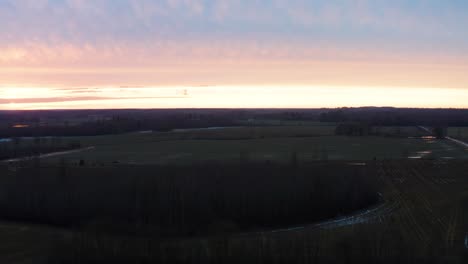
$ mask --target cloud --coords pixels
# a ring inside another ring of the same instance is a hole
[[[0,105],[5,104],[28,104],[51,103],[67,102],[88,101],[93,101],[114,100],[122,100],[145,99],[182,99],[187,97],[180,96],[176,96],[168,97],[170,96],[163,97],[165,96],[157,97],[108,97],[86,96],[74,96],[72,97],[61,97],[39,98],[27,98],[5,99],[0,99]]]
[[[378,1],[358,0],[354,1],[294,0],[251,0],[247,1],[235,0],[204,1],[200,0],[122,0],[118,1],[110,0],[89,1],[85,0],[66,0],[58,1],[36,0],[3,0],[0,10],[3,19],[0,34],[8,34],[11,39],[22,40],[40,39],[46,42],[58,39],[68,41],[93,42],[108,38],[118,41],[130,38],[175,37],[187,36],[193,33],[210,35],[214,32],[223,32],[230,31],[237,34],[268,32],[279,35],[285,29],[291,32],[310,33],[310,29],[328,28],[332,33],[338,29],[361,30],[368,32],[374,30],[384,30],[388,33],[398,33],[410,31],[413,35],[426,34],[444,35],[449,31],[456,34],[463,34],[463,24],[467,22],[465,14],[468,4],[461,7],[449,4],[441,5],[434,1],[418,1],[410,2],[401,0],[391,1]]]
[[[44,43],[40,41],[35,41],[17,44],[0,43],[0,68],[10,68],[9,72],[17,68],[38,67],[44,71],[48,68],[62,68],[65,73],[71,69],[81,72],[92,68],[94,72],[98,67],[111,69],[124,68],[153,68],[199,64],[220,63],[237,63],[249,61],[279,62],[332,61],[359,61],[363,62],[390,63],[402,62],[424,64],[468,64],[468,53],[447,49],[443,47],[438,48],[431,42],[424,45],[405,43],[401,46],[397,43],[389,43],[385,40],[377,42],[362,44],[350,43],[346,46],[327,40],[317,40],[311,43],[305,38],[286,39],[279,42],[273,37],[257,40],[248,38],[229,40],[220,39],[204,40],[189,40],[185,41],[169,40],[122,41],[118,42],[110,40],[94,44],[86,43],[82,44],[59,41],[55,43]]]
[[[383,64],[401,63],[427,65],[449,64],[468,65],[468,36],[465,32],[468,4],[455,1],[358,0],[354,1],[296,0],[132,0],[0,0],[0,76],[0,85],[49,78],[51,82],[80,74],[91,76],[101,75],[105,78],[123,68],[133,73],[140,71],[149,76],[153,70],[158,79],[166,79],[162,72],[180,79],[181,72],[190,71],[197,73],[201,69],[224,68],[236,68],[240,70],[251,62],[269,65],[280,63],[291,65],[305,63],[330,62],[354,62]],[[262,70],[251,67],[252,72]],[[119,79],[113,75],[116,82],[125,78]]]

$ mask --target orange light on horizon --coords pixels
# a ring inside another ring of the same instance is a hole
[[[11,127],[13,128],[26,128],[31,127],[29,125],[25,124],[16,124]]]

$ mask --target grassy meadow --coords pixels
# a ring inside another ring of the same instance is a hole
[[[448,130],[448,135],[451,137],[457,138],[463,140],[468,140],[468,127],[449,127]]]

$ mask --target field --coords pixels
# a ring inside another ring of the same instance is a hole
[[[452,127],[448,128],[448,134],[451,138],[452,137],[467,141],[466,140],[468,139],[468,127]]]
[[[414,158],[468,158],[468,152],[463,148],[450,141],[419,137],[425,134],[416,128],[404,128],[400,130],[409,135],[412,133],[417,136],[374,136],[360,137],[334,136],[334,126],[283,126],[279,127],[249,127],[223,128],[199,130],[179,130],[175,132],[157,133],[151,131],[114,136],[108,136],[77,138],[84,147],[94,147],[94,149],[65,157],[73,163],[77,163],[81,158],[92,164],[122,163],[127,164],[146,164],[150,163],[165,164],[184,164],[211,161],[236,162],[240,159],[249,159],[253,161],[265,161],[288,162],[293,154],[301,161],[324,160],[360,160]],[[394,132],[396,128],[382,128],[381,131]],[[57,162],[56,158],[49,162]]]

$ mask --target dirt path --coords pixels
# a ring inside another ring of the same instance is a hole
[[[457,144],[465,147],[468,148],[468,143],[465,142],[448,136],[446,136],[445,139],[449,140]],[[421,129],[427,132],[432,134],[433,132],[429,129],[423,126],[417,126]]]
[[[12,163],[19,162],[36,158],[42,159],[47,158],[61,156],[78,153],[94,149],[96,147],[92,146],[90,147],[89,147],[77,149],[66,151],[54,152],[52,153],[42,154],[38,156],[31,156],[19,158],[4,160],[0,161],[0,163]]]
[[[384,221],[385,218],[393,213],[398,207],[398,202],[385,202],[369,209],[361,210],[351,215],[336,218],[317,223],[300,226],[297,226],[279,229],[261,231],[249,232],[240,234],[237,236],[251,236],[272,234],[290,232],[294,232],[307,230],[320,229],[335,229],[341,227],[354,225],[363,223],[380,222]]]
[[[457,139],[452,138],[447,136],[446,139],[447,139],[458,144],[467,148],[468,148],[468,143],[462,141]]]
[[[392,203],[385,203],[378,206],[372,209],[361,212],[351,216],[328,221],[314,226],[323,229],[332,229],[340,227],[353,225],[362,223],[377,222],[382,222],[386,217],[394,212],[398,207],[397,201]]]

